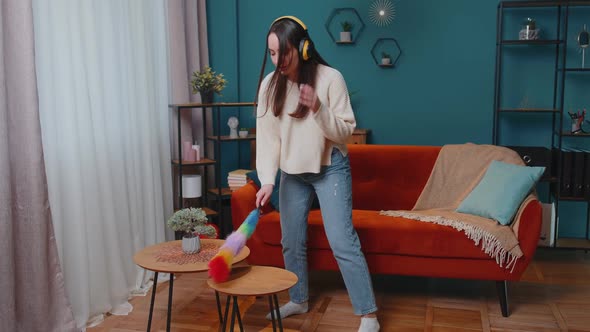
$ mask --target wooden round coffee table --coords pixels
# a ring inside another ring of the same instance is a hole
[[[273,331],[276,331],[275,316],[278,323],[279,330],[283,332],[282,321],[280,315],[277,293],[287,290],[294,286],[298,280],[297,276],[293,273],[284,269],[274,267],[262,266],[245,266],[233,268],[229,280],[222,283],[216,283],[209,278],[208,285],[217,292],[226,294],[233,299],[233,304],[231,322],[231,330],[233,331],[236,315],[242,331],[241,320],[238,305],[237,296],[268,296],[270,310],[272,319]],[[223,326],[222,331],[225,331],[228,315],[230,301],[227,301],[223,320]],[[218,311],[221,311],[220,305],[218,301]]]
[[[219,248],[224,244],[225,240],[215,239],[201,239],[201,252],[193,255],[187,255],[182,252],[182,240],[165,242],[147,247],[137,252],[133,258],[136,264],[148,270],[155,272],[148,321],[147,331],[150,331],[158,277],[158,272],[170,273],[169,286],[169,295],[167,313],[167,326],[166,331],[170,331],[171,313],[174,273],[191,273],[208,271],[208,262],[217,252]],[[243,261],[250,253],[249,247],[245,246],[234,259],[233,264]],[[220,316],[220,322],[222,317]]]

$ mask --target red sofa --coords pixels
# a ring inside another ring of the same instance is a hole
[[[487,280],[496,281],[503,316],[508,316],[507,281],[518,281],[531,260],[536,249],[541,227],[541,207],[538,201],[530,201],[522,214],[517,236],[524,255],[517,262],[512,272],[498,265],[495,260],[486,254],[461,232],[451,227],[401,218],[380,215],[379,210],[411,210],[429,177],[441,147],[426,146],[360,145],[348,145],[352,174],[353,200],[353,223],[358,233],[371,273]],[[248,261],[252,264],[283,267],[279,213],[268,208],[260,219],[256,230],[247,244],[251,251]],[[312,210],[309,216],[308,239],[308,260],[310,269],[323,270],[339,270],[323,229],[320,210]],[[254,182],[250,182],[232,194],[231,201],[233,228],[237,229],[249,212],[255,208],[255,195],[258,189]]]

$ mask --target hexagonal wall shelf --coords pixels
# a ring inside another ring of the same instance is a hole
[[[395,38],[380,38],[375,41],[372,48],[370,52],[375,62],[375,64],[383,68],[394,68],[402,53],[401,48]],[[381,56],[379,62],[375,52],[380,52]],[[383,59],[387,57],[385,57],[382,55],[389,55],[389,61]]]
[[[325,24],[325,28],[333,41],[338,44],[354,44],[359,37],[361,33],[365,26],[363,21],[355,8],[336,8],[332,10],[332,11]],[[344,22],[349,22],[352,26],[350,30],[350,36],[348,41],[346,38],[346,34],[344,35],[341,34],[339,39],[336,39],[332,31],[337,29],[343,33],[343,26]],[[338,25],[332,23],[338,14],[340,20]]]

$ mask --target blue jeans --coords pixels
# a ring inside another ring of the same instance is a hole
[[[296,285],[289,290],[291,301],[295,303],[300,303],[308,301],[307,234],[307,218],[313,199],[313,191],[315,191],[319,199],[324,227],[331,248],[343,277],[355,314],[364,315],[377,311],[371,278],[365,258],[361,250],[359,238],[352,224],[352,186],[349,160],[335,147],[332,152],[330,166],[322,166],[320,173],[288,174],[282,171],[279,193],[283,253],[286,269],[296,274],[298,278]]]

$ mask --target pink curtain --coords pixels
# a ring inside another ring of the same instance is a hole
[[[206,6],[206,0],[168,0],[168,15],[170,70],[171,103],[175,104],[184,103],[201,102],[199,94],[193,94],[189,86],[193,71],[198,71],[209,65],[208,50]],[[189,141],[196,140],[200,145],[207,144],[208,157],[213,157],[214,146],[212,142],[205,142],[203,128],[203,115],[201,109],[193,109],[192,113],[187,110],[182,112],[181,127],[182,141]],[[171,114],[170,122],[171,148],[171,153],[176,159],[178,154],[177,135],[177,114]],[[208,184],[210,188],[214,183],[214,172],[209,172]],[[211,134],[212,122],[211,116],[208,116],[206,126]],[[174,199],[177,207],[177,194]],[[175,177],[173,186],[177,186]]]
[[[50,212],[42,147],[36,84],[32,6],[31,0],[1,0],[0,5],[0,56],[3,60],[0,64],[0,295],[0,326],[3,331],[53,331],[60,332],[76,330],[72,311],[64,289],[64,282],[59,261]]]
[[[206,8],[206,0],[197,1],[189,0],[169,0],[168,5],[168,17],[169,39],[171,103],[179,103],[200,102],[200,96],[192,94],[189,86],[192,72],[197,71],[208,65],[208,50]],[[182,140],[190,140],[194,137],[202,145],[204,137],[202,131],[202,117],[201,110],[194,110],[192,115],[187,111],[183,112]],[[172,154],[176,156],[178,149],[176,145],[177,135],[176,118],[173,118],[171,131]]]

